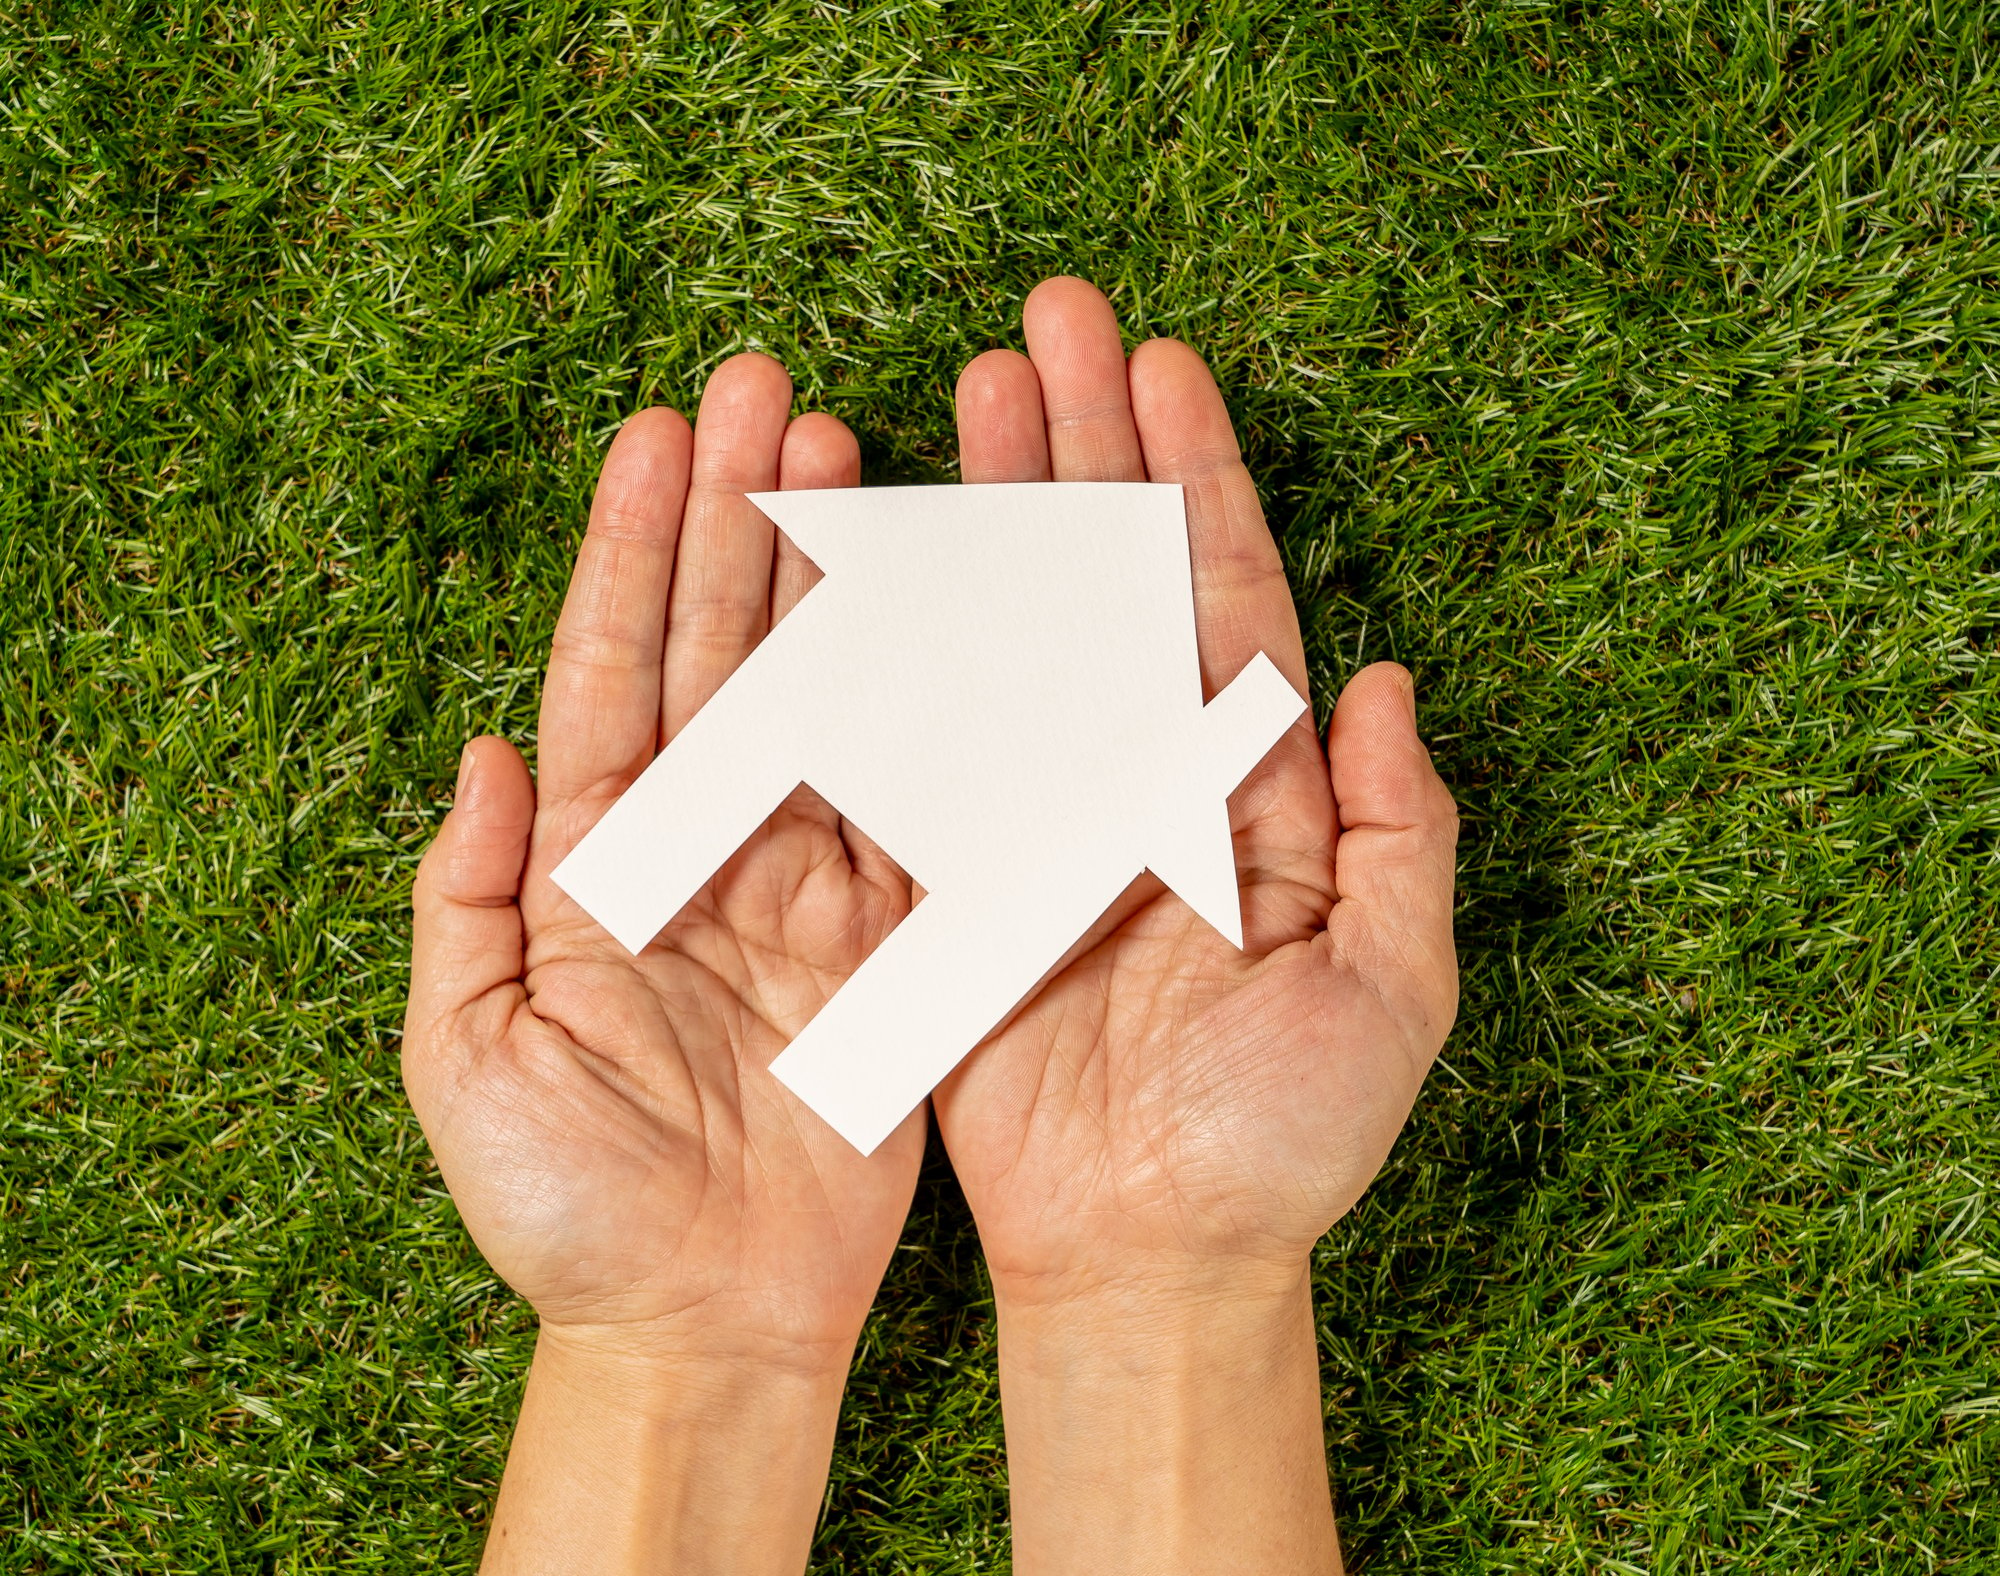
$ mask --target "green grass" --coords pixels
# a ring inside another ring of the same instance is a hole
[[[668,20],[544,1],[223,6],[27,2],[0,15],[0,1333],[0,1570],[157,1572],[470,1570],[502,1461],[531,1327],[464,1238],[395,1082],[408,880],[471,731],[531,739],[539,672],[597,456],[620,417],[649,399],[686,404],[725,353],[761,346],[862,434],[871,480],[951,475],[950,383],[966,357],[1012,335],[1025,289],[1058,269],[1096,277],[1138,333],[1180,333],[1214,356],[1288,551],[1323,708],[1343,674],[1385,655],[1408,662],[1463,809],[1464,1017],[1386,1175],[1318,1259],[1330,1448],[1350,1551],[1368,1571],[2000,1571],[2000,935],[2000,516],[2000,12],[1950,0],[1412,0],[672,6]],[[1006,1569],[1004,1458],[977,1238],[937,1155],[857,1365],[815,1568],[943,1574]]]

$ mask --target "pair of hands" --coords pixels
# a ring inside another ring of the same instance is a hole
[[[791,416],[791,382],[774,360],[747,353],[715,371],[693,423],[659,408],[629,420],[608,455],[549,661],[535,781],[511,744],[483,737],[466,748],[455,804],[419,873],[404,1069],[410,1096],[474,1241],[542,1319],[544,1348],[641,1370],[698,1361],[809,1377],[841,1376],[905,1219],[925,1142],[922,1110],[864,1159],[764,1072],[768,1064],[911,907],[911,886],[892,861],[809,790],[799,790],[640,957],[630,957],[548,881],[548,873],[817,577],[743,494],[859,484],[859,449],[830,415]],[[1355,1202],[1382,1162],[1456,1011],[1451,905],[1455,814],[1418,737],[1409,675],[1385,663],[1357,674],[1339,698],[1325,745],[1302,720],[1231,799],[1247,944],[1239,953],[1151,879],[1134,887],[1036,997],[938,1088],[931,1105],[981,1234],[1006,1330],[1164,1328],[1158,1310],[1297,1296],[1312,1244]],[[1166,481],[1185,487],[1204,679],[1212,694],[1262,649],[1303,693],[1306,665],[1288,584],[1216,386],[1196,353],[1172,340],[1144,343],[1127,361],[1112,308],[1081,280],[1040,285],[1023,311],[1028,353],[989,351],[965,369],[957,393],[964,481]]]

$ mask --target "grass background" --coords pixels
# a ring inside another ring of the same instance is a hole
[[[531,1328],[464,1239],[395,1083],[408,881],[470,732],[531,737],[538,676],[596,460],[620,417],[648,399],[687,404],[724,354],[759,346],[862,434],[872,481],[951,476],[950,383],[968,356],[1011,337],[1026,288],[1059,269],[1098,279],[1137,334],[1180,333],[1215,358],[1293,568],[1322,710],[1343,674],[1385,655],[1412,664],[1443,769],[1463,800],[1464,1018],[1385,1177],[1318,1258],[1328,1433],[1350,1555],[1368,1571],[2000,1571],[2000,1221],[1995,1220],[2000,540],[1995,516],[2000,12],[1956,0],[1438,0],[691,4],[644,12],[539,0],[220,5],[27,1],[0,14],[0,417],[0,1570],[170,1572],[470,1570],[501,1464]],[[815,1568],[936,1574],[1006,1569],[1004,1457],[976,1238],[936,1155],[855,1371]]]

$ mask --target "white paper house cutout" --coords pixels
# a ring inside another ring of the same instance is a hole
[[[774,1062],[772,1073],[861,1151],[870,1152],[982,1038],[998,1027],[1133,880],[1148,869],[1239,947],[1242,914],[1225,799],[1308,704],[1262,653],[1204,707],[1182,490],[1172,485],[1049,483],[793,491],[750,497],[825,574],[555,870],[553,880],[630,951],[639,952],[802,781],[896,858],[927,894]]]

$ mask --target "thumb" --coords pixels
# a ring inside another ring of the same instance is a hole
[[[1338,945],[1359,963],[1411,971],[1423,998],[1448,1021],[1456,1001],[1456,962],[1452,934],[1452,906],[1458,819],[1452,798],[1435,771],[1416,727],[1414,680],[1399,664],[1377,663],[1353,677],[1337,701],[1328,735],[1328,755],[1339,831],[1335,849],[1336,906],[1328,927]]]
[[[413,889],[414,924],[410,997],[405,1023],[404,1064],[406,1082],[422,1078],[450,1019],[498,988],[520,979],[524,944],[518,893],[535,814],[535,790],[524,760],[509,742],[487,735],[470,741],[462,754],[454,805],[420,865]]]

